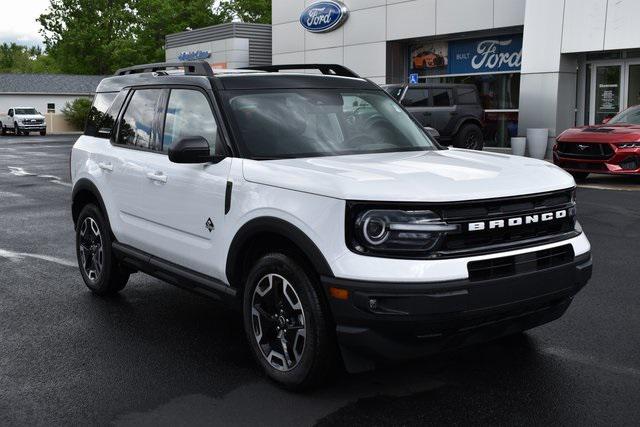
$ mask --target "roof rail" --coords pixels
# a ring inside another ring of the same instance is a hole
[[[125,68],[119,69],[115,72],[115,75],[119,76],[142,73],[160,71],[176,68],[183,68],[186,75],[215,76],[210,64],[205,61],[185,61],[183,62],[169,62],[159,63],[143,64]]]
[[[360,78],[360,76],[348,68],[337,64],[286,64],[284,65],[269,65],[245,67],[246,70],[254,70],[270,72],[278,72],[284,70],[319,70],[322,74],[329,75],[333,75],[345,77]]]

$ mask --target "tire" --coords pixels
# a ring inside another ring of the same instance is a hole
[[[14,123],[14,133],[16,136],[20,136],[21,134],[20,130],[17,124],[18,123]]]
[[[46,130],[44,131],[40,131],[40,135],[42,136],[46,136],[47,133]]]
[[[589,176],[589,172],[576,172],[573,171],[569,172],[574,178],[575,181],[578,182],[584,182],[587,178]]]
[[[113,295],[124,288],[129,278],[129,272],[119,267],[113,256],[111,246],[111,238],[108,225],[99,209],[94,204],[88,204],[82,209],[76,224],[76,252],[79,268],[83,279],[87,287],[97,295]]]
[[[250,270],[244,291],[243,312],[245,332],[254,357],[270,379],[289,390],[301,390],[315,387],[332,375],[338,359],[337,346],[330,317],[324,305],[313,275],[292,258],[282,253],[270,253],[259,259]]]
[[[453,146],[458,148],[462,148],[476,150],[482,150],[484,145],[484,140],[482,130],[478,125],[469,123],[462,126],[454,137]]]
[[[28,136],[29,136],[30,132],[28,131],[23,131],[23,135]]]
[[[6,129],[2,123],[0,121],[0,134],[1,136],[5,136],[6,134]]]

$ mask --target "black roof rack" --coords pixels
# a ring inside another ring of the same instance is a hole
[[[214,76],[214,74],[210,64],[205,61],[187,61],[183,62],[170,62],[146,64],[138,65],[120,69],[115,72],[115,75],[119,76],[169,70],[167,69],[183,68],[186,75]]]
[[[271,72],[278,72],[284,70],[319,70],[322,74],[329,75],[333,75],[345,77],[360,78],[360,76],[348,68],[337,64],[287,64],[283,65],[267,65],[246,67],[242,69]]]

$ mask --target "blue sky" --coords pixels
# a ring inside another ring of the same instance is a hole
[[[39,33],[40,26],[35,20],[49,6],[49,0],[0,0],[0,43],[5,42],[15,42],[20,44],[33,45],[42,45],[42,39]]]

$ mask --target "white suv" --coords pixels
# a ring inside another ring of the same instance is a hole
[[[527,158],[440,147],[395,100],[375,84],[338,65],[269,66],[258,70],[214,71],[204,62],[144,65],[118,71],[99,85],[84,135],[75,144],[72,152],[73,214],[80,271],[87,286],[99,295],[121,291],[131,274],[140,270],[170,283],[235,305],[242,311],[250,349],[269,376],[288,388],[304,388],[324,380],[341,359],[349,371],[370,369],[379,361],[411,358],[523,331],[560,317],[591,276],[590,244],[576,220],[574,180],[552,164]],[[314,67],[323,74],[279,72]]]

